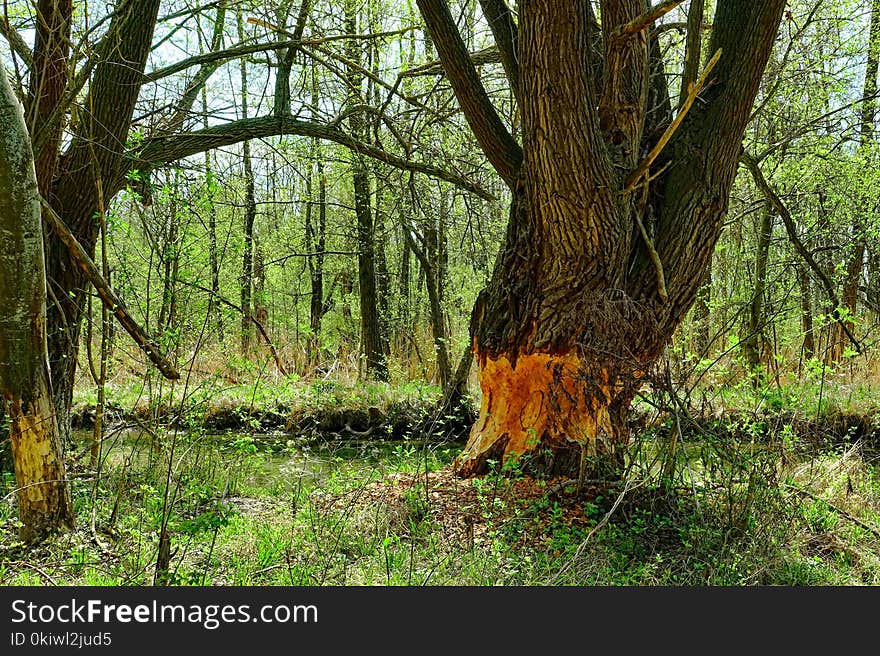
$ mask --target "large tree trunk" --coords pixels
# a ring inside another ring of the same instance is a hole
[[[74,516],[51,390],[46,339],[46,283],[40,201],[33,156],[22,113],[0,62],[0,229],[4,237],[4,254],[0,260],[0,387],[5,415],[8,419],[16,480],[16,489],[22,540],[32,541],[55,529],[73,526]]]
[[[123,157],[132,115],[143,79],[143,73],[161,0],[139,0],[121,3],[108,28],[108,37],[100,41],[97,54],[99,61],[94,70],[83,106],[88,108],[78,124],[67,149],[59,159],[55,177],[47,194],[48,199],[90,257],[94,256],[99,227],[94,218],[103,198],[108,201],[125,185]],[[47,275],[54,298],[47,308],[47,331],[55,407],[62,435],[69,435],[72,398],[84,301],[89,285],[86,275],[76,264],[63,241],[50,230],[47,242]]]
[[[39,0],[37,7],[36,35],[33,65],[31,69],[27,109],[26,124],[32,139],[40,133],[62,99],[68,85],[68,58],[71,34],[72,0]],[[40,136],[41,144],[35,163],[39,191],[47,195],[57,168],[59,143],[61,138],[62,122],[58,121]]]
[[[671,117],[647,114],[656,48],[649,48],[644,0],[602,1],[601,37],[590,4],[559,0],[520,0],[517,40],[523,143],[520,149],[490,104],[445,1],[417,0],[448,77],[475,137],[513,195],[507,234],[488,287],[479,296],[472,322],[473,349],[480,369],[481,413],[454,468],[461,475],[480,474],[493,459],[505,461],[529,455],[530,463],[545,472],[619,474],[628,434],[627,415],[641,378],[658,356],[694,301],[720,232],[738,162],[741,140],[786,2],[719,1],[709,53],[722,53],[707,85],[664,147],[653,148]],[[648,151],[659,152],[653,163],[642,161]]]

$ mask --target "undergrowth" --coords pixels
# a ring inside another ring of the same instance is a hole
[[[15,509],[11,493],[0,506],[0,585],[152,585],[156,580],[178,585],[870,585],[880,583],[880,483],[874,453],[859,443],[809,451],[794,432],[767,444],[705,437],[671,452],[665,440],[646,440],[632,452],[625,481],[592,484],[578,494],[572,481],[530,478],[514,464],[468,482],[452,477],[448,465],[462,445],[421,440],[325,442],[243,435],[221,439],[199,432],[166,430],[112,435],[105,441],[100,473],[81,467],[72,473],[78,528],[28,548],[17,542]],[[157,569],[158,540],[163,526],[171,539],[171,560]],[[8,474],[3,485],[10,491],[14,483]],[[672,457],[674,468],[658,466]]]

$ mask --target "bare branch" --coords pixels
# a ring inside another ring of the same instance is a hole
[[[632,36],[650,27],[654,22],[680,5],[685,1],[683,0],[665,0],[667,1],[650,8],[649,10],[625,24],[615,29],[612,38],[618,38]]]
[[[235,121],[194,132],[155,136],[147,139],[138,153],[128,153],[129,168],[138,168],[159,163],[167,163],[201,152],[241,142],[245,140],[285,135],[312,137],[333,142],[399,169],[417,172],[449,182],[486,200],[493,200],[494,196],[478,184],[457,173],[434,165],[413,161],[386,151],[379,147],[359,141],[336,127],[312,122],[301,121],[289,116],[283,117],[268,116]]]
[[[501,61],[515,98],[519,99],[519,65],[517,57],[518,53],[518,33],[509,8],[504,0],[480,0],[480,4],[491,30],[499,52]]]
[[[0,32],[7,41],[12,49],[24,62],[30,68],[33,63],[32,53],[24,40],[21,36],[8,22],[8,18],[0,19]]]
[[[648,173],[651,166],[681,124],[707,80],[708,76],[717,63],[722,52],[719,48],[708,63],[702,74],[690,90],[679,112],[650,152],[627,179],[626,185],[623,193],[627,194],[634,190],[643,176]]]
[[[434,60],[400,73],[400,77],[409,77],[433,75],[446,75],[441,60]],[[474,66],[478,66],[502,63],[502,57],[500,52],[497,47],[490,47],[469,54],[470,58]]]
[[[94,287],[105,306],[112,313],[138,346],[157,367],[164,377],[171,380],[178,380],[181,376],[174,365],[163,356],[156,345],[131,315],[123,303],[100,273],[94,263],[63,221],[45,199],[40,198],[47,218],[54,232],[67,248],[74,262],[83,272]]]
[[[425,21],[454,92],[468,123],[487,158],[508,186],[513,189],[522,161],[522,150],[501,120],[483,86],[445,0],[417,0],[417,4]]]
[[[756,159],[744,151],[740,158],[741,163],[749,170],[756,185],[764,196],[766,200],[770,202],[782,219],[791,242],[795,250],[818,277],[827,295],[833,306],[832,315],[854,346],[857,353],[861,354],[862,350],[859,342],[853,334],[840,313],[841,304],[831,281],[799,238],[795,223],[787,207],[765,178]]]

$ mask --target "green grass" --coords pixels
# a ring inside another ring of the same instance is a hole
[[[169,580],[176,585],[774,585],[875,585],[880,583],[880,542],[871,527],[880,527],[880,474],[871,454],[855,446],[802,454],[794,436],[774,447],[750,451],[708,440],[682,455],[672,480],[661,480],[650,471],[646,455],[634,463],[627,488],[610,488],[578,497],[512,471],[471,481],[473,505],[466,510],[477,526],[473,534],[449,529],[466,511],[419,484],[394,496],[378,497],[375,483],[392,474],[438,471],[451,461],[459,446],[419,442],[330,444],[277,441],[265,444],[248,438],[217,440],[194,432],[167,436],[161,446],[145,440],[116,443],[95,489],[93,472],[79,471],[73,488],[79,529],[55,536],[34,548],[16,543],[14,505],[8,496],[0,508],[0,585],[152,585],[160,530],[164,519],[173,542]],[[518,484],[538,489],[535,495],[519,498]]]

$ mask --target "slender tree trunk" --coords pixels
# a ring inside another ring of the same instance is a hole
[[[352,162],[353,191],[357,229],[358,271],[359,297],[361,321],[361,340],[365,377],[378,380],[388,380],[388,372],[379,313],[380,307],[377,288],[374,231],[369,174],[366,164],[361,156],[353,154]],[[347,73],[347,79],[350,91],[349,102],[355,104],[362,102],[362,74],[354,67],[349,66]],[[351,35],[357,32],[357,5],[354,0],[346,0],[344,9],[346,29]],[[362,114],[356,111],[348,121],[352,134],[362,138],[365,128],[365,122]],[[346,54],[352,62],[361,62],[362,56],[359,44],[353,39]]]
[[[799,289],[801,316],[801,326],[803,334],[802,354],[803,360],[809,360],[814,357],[816,353],[813,324],[812,293],[810,276],[806,266],[799,264],[796,267]]]
[[[253,310],[253,271],[254,249],[254,227],[256,216],[255,184],[251,158],[250,141],[244,140],[242,159],[245,186],[244,239],[240,280],[240,305],[242,309],[240,332],[240,350],[243,355],[250,353],[253,331],[252,320]],[[243,119],[248,119],[248,80],[246,58],[240,60],[240,76],[242,89],[241,106],[241,115]],[[242,15],[239,11],[238,18],[239,39],[243,41],[245,37],[243,27]]]
[[[379,306],[375,267],[375,254],[373,246],[373,231],[372,212],[370,206],[370,188],[368,172],[356,163],[353,178],[358,248],[358,281],[361,321],[361,339],[366,377],[378,380],[387,380],[388,374],[379,319]]]
[[[411,249],[419,261],[425,276],[425,285],[428,297],[429,314],[438,371],[442,388],[447,390],[454,379],[450,361],[448,347],[448,336],[445,329],[445,323],[439,291],[441,287],[437,280],[437,268],[430,255],[432,239],[426,236],[426,248],[422,248],[414,242],[408,230],[405,233]],[[428,228],[425,233],[437,232],[432,228]],[[436,238],[432,241],[436,242]]]
[[[268,333],[270,328],[269,323],[269,310],[266,304],[266,281],[265,258],[262,246],[260,240],[255,238],[254,243],[253,284],[253,299],[254,317],[264,328]]]
[[[376,283],[378,300],[378,318],[381,346],[386,362],[390,355],[390,319],[389,294],[390,280],[385,249],[386,239],[385,215],[383,211],[383,196],[379,190],[379,179],[376,173],[377,164],[371,161],[371,170],[377,182],[374,223],[373,228],[373,246],[375,257]],[[367,58],[373,76],[367,82],[367,102],[375,107],[381,107],[384,101],[379,85],[374,81],[381,78],[379,44],[378,40],[369,40],[367,47]],[[379,3],[369,2],[366,7],[368,25],[367,30],[373,34],[382,30]],[[373,141],[376,146],[382,148],[377,138],[382,127],[382,122],[379,116],[373,116],[370,124],[367,128],[373,136]]]
[[[877,105],[878,77],[880,70],[880,0],[873,0],[870,18],[868,52],[863,88],[860,121],[860,141],[859,146],[860,156],[865,158],[865,166],[872,166],[870,151],[870,146],[874,140]],[[842,301],[848,313],[846,324],[852,334],[859,308],[860,291],[865,264],[865,257],[867,249],[866,219],[870,212],[869,206],[875,194],[871,193],[870,197],[862,199],[851,226],[852,248],[847,264],[842,297]],[[839,339],[843,344],[848,339],[841,328]]]
[[[314,138],[310,144],[310,154],[306,181],[308,201],[305,217],[305,241],[307,252],[311,254],[307,259],[310,282],[310,332],[307,342],[307,369],[314,371],[320,364],[320,339],[323,317],[329,309],[329,299],[324,299],[324,270],[326,243],[327,183],[320,141]],[[317,70],[314,66],[311,71],[311,103],[313,120],[317,119],[319,93]],[[317,224],[315,224],[315,211],[317,207]],[[317,200],[315,196],[315,187],[317,183]]]
[[[305,240],[307,252],[311,254],[307,259],[310,281],[310,333],[307,346],[308,368],[313,369],[320,365],[320,337],[322,322],[325,311],[324,288],[324,251],[326,247],[326,179],[317,141],[312,142],[312,153],[307,180],[307,192],[309,199],[306,209],[305,224]],[[314,198],[314,185],[316,177],[318,189],[317,202]],[[317,206],[317,227],[314,223],[315,206]]]
[[[222,344],[224,337],[223,316],[220,304],[217,300],[220,296],[220,273],[217,238],[217,209],[215,201],[216,181],[213,168],[213,158],[210,150],[205,150],[205,188],[208,216],[209,262],[211,282],[211,293],[208,303],[208,313],[209,317],[216,314],[217,342]],[[203,127],[208,128],[208,107],[206,86],[202,90]]]
[[[869,254],[869,283],[867,293],[867,298],[876,315],[880,316],[880,244],[876,244]]]
[[[411,273],[411,250],[408,232],[409,228],[404,219],[401,229],[402,234],[399,272],[398,273],[398,303],[396,337],[395,341],[398,349],[404,355],[409,354],[409,341],[402,336],[411,329],[410,323],[411,307],[410,281]]]
[[[41,207],[33,156],[21,109],[0,62],[0,228],[5,240],[4,253],[0,258],[0,390],[4,414],[8,418],[16,481],[16,489],[22,540],[35,540],[58,528],[74,526],[74,516],[51,388],[46,337],[46,281]]]
[[[744,342],[744,352],[750,373],[755,373],[761,362],[761,357],[765,340],[763,331],[765,295],[767,278],[767,269],[773,225],[773,213],[769,202],[765,202],[761,213],[755,259],[755,275],[751,301],[749,308],[749,316],[746,328],[747,333]]]
[[[377,194],[373,235],[373,243],[375,255],[376,281],[378,301],[378,316],[380,331],[381,348],[386,359],[390,356],[390,330],[389,321],[390,317],[389,304],[389,276],[385,251],[385,242],[384,235],[385,231],[384,220]]]
[[[164,246],[161,253],[163,267],[162,274],[162,298],[157,327],[159,332],[173,331],[176,324],[177,304],[177,283],[179,272],[180,243],[179,226],[180,219],[178,210],[179,180],[178,175],[175,171],[174,181],[171,185],[172,194],[164,232]]]
[[[835,251],[834,235],[828,211],[825,205],[827,198],[825,191],[819,188],[817,196],[818,208],[818,232],[820,236],[822,251],[820,255],[820,267],[827,272],[835,272],[835,263],[832,256]],[[839,361],[842,353],[842,330],[837,322],[829,322],[822,328],[819,343],[825,343],[825,349],[821,356],[825,366],[830,366]],[[836,309],[826,297],[820,304],[820,309],[822,313],[829,317],[833,316]]]

